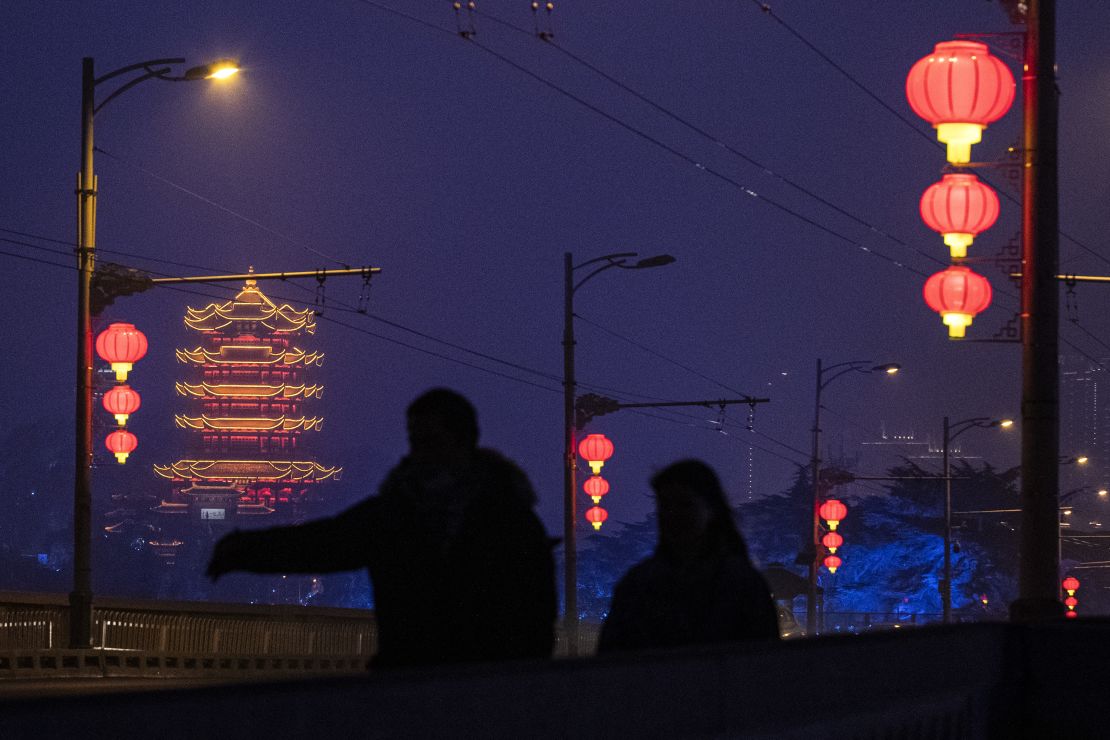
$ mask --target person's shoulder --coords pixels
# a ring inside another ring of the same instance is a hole
[[[619,580],[617,587],[627,590],[637,590],[648,588],[658,580],[662,567],[661,562],[656,555],[652,555],[638,562],[629,569]]]
[[[520,466],[498,451],[487,448],[479,448],[475,453],[475,464],[484,476],[495,480],[499,489],[498,493],[508,498],[508,500],[530,508],[536,503],[536,495],[526,474]]]

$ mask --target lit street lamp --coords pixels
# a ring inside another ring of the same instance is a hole
[[[564,458],[564,596],[565,600],[564,617],[568,657],[577,655],[578,642],[576,520],[576,476],[577,454],[575,349],[573,298],[578,289],[595,276],[610,268],[643,269],[664,266],[675,262],[675,257],[666,254],[640,259],[630,264],[629,259],[637,256],[637,252],[615,253],[588,260],[577,265],[573,263],[572,253],[568,252],[564,254],[564,328],[563,337],[564,359],[564,429],[565,433]],[[575,284],[574,277],[575,271],[593,265],[598,265]]]
[[[831,382],[849,372],[895,374],[901,369],[898,363],[875,364],[869,360],[850,361],[839,363],[825,368],[819,358],[816,365],[816,386],[814,420],[812,431],[811,477],[812,486],[812,529],[810,536],[811,557],[807,558],[809,562],[809,591],[807,601],[807,617],[806,628],[810,635],[816,634],[816,608],[817,576],[821,560],[820,555],[821,539],[819,510],[820,506],[820,462],[819,449],[821,398],[822,392]],[[825,377],[827,373],[832,373],[829,377]]]
[[[951,547],[952,517],[950,451],[952,441],[961,434],[971,428],[1010,428],[1014,422],[1009,419],[992,419],[988,417],[977,417],[950,424],[949,417],[945,416],[943,420],[943,476],[945,483],[945,518],[944,533],[943,578],[940,587],[942,601],[943,623],[948,624],[951,619]]]
[[[97,182],[93,164],[93,118],[112,100],[146,80],[185,81],[228,78],[238,72],[238,66],[228,59],[189,69],[179,76],[171,74],[173,67],[185,63],[183,58],[155,59],[126,66],[99,76],[94,75],[94,59],[86,56],[82,63],[81,124],[81,164],[77,186],[78,211],[77,240],[78,296],[76,374],[73,590],[69,595],[70,613],[69,643],[71,648],[86,648],[91,645],[92,603],[90,548],[93,387],[93,346],[90,298],[95,266],[95,226]],[[131,73],[135,74],[97,103],[95,97],[97,86]]]

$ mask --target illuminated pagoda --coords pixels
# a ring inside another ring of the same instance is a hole
[[[172,495],[153,510],[163,515],[167,526],[173,519],[184,524],[229,524],[240,518],[285,514],[294,520],[306,513],[303,507],[313,501],[312,490],[316,483],[340,476],[341,468],[321,465],[303,452],[305,435],[321,430],[323,420],[306,409],[322,396],[323,386],[307,382],[311,369],[320,366],[324,354],[301,347],[300,342],[314,333],[316,326],[312,309],[298,310],[286,304],[277,305],[262,293],[254,280],[247,280],[243,289],[230,301],[186,309],[185,326],[200,333],[202,343],[191,349],[177,349],[177,360],[188,367],[188,376],[175,384],[177,393],[186,399],[187,413],[175,415],[176,426],[192,433],[187,457],[167,465],[154,465],[155,473],[174,482]]]

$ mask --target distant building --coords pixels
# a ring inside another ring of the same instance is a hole
[[[1060,454],[1066,459],[1086,454],[1090,461],[1084,466],[1070,464],[1062,466],[1060,484],[1062,492],[1081,486],[1103,486],[1110,482],[1110,375],[1105,368],[1086,358],[1063,355],[1060,359]],[[1110,366],[1110,359],[1102,363]]]
[[[262,293],[254,280],[247,280],[243,289],[230,301],[187,309],[185,325],[200,334],[200,345],[176,351],[178,361],[187,367],[187,377],[175,384],[177,393],[186,400],[187,412],[175,415],[175,425],[192,433],[187,455],[173,463],[153,466],[156,474],[172,482],[171,492],[154,508],[164,537],[149,544],[169,559],[184,540],[201,535],[216,536],[236,525],[261,518],[277,523],[291,523],[311,516],[317,483],[340,476],[341,468],[321,464],[305,452],[305,438],[321,429],[324,419],[308,412],[323,392],[323,386],[310,383],[312,369],[320,365],[324,354],[300,343],[315,332],[314,311],[276,304]]]

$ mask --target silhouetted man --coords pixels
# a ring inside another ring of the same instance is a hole
[[[393,667],[455,662],[550,657],[556,608],[551,543],[532,509],[536,497],[523,471],[500,454],[477,446],[479,432],[474,408],[463,396],[446,389],[434,389],[417,398],[406,411],[410,452],[388,475],[376,494],[335,517],[297,526],[230,534],[217,543],[207,572],[213,579],[233,570],[260,572],[322,572],[367,567],[373,585],[380,648],[372,665]]]

